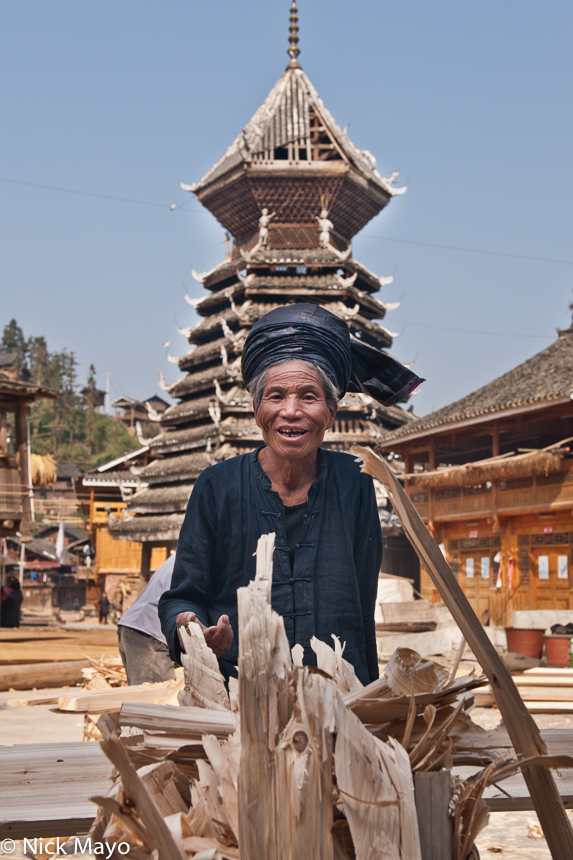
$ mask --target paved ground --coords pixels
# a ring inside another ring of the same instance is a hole
[[[46,743],[76,741],[81,741],[83,734],[83,715],[54,712],[55,705],[14,708],[6,706],[7,700],[13,698],[25,698],[29,695],[37,695],[41,693],[47,695],[67,695],[78,687],[68,687],[55,690],[0,692],[0,745],[9,745],[31,743]]]

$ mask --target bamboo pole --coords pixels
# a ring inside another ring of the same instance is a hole
[[[547,754],[547,749],[536,724],[525,705],[509,671],[488,638],[439,548],[422,521],[418,513],[386,462],[366,448],[355,446],[350,450],[364,462],[362,470],[376,478],[386,487],[397,515],[400,519],[406,535],[416,550],[428,573],[486,674],[515,751],[518,755],[526,758]],[[539,818],[552,858],[559,860],[573,856],[573,831],[551,772],[538,765],[529,765],[523,768],[523,774],[536,812]]]

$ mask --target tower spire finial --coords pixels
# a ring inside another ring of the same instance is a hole
[[[296,0],[293,0],[290,8],[290,27],[289,48],[287,52],[291,58],[290,62],[286,69],[301,68],[297,58],[300,53],[298,46],[298,12]]]

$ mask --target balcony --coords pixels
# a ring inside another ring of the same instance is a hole
[[[482,516],[496,518],[502,516],[532,513],[542,510],[552,510],[573,509],[573,471],[567,461],[563,470],[545,475],[520,477],[508,480],[496,480],[476,485],[435,489],[416,487],[415,479],[407,484],[407,491],[420,516],[426,521],[443,522],[473,518]]]

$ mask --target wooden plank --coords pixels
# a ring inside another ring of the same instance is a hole
[[[530,675],[543,676],[549,676],[567,678],[573,679],[573,669],[550,667],[535,667],[524,671],[521,675],[515,675],[514,680],[523,677],[529,677]]]
[[[88,830],[96,814],[96,807],[88,799],[92,793],[106,794],[111,786],[112,767],[96,743],[68,742],[57,744],[25,744],[0,748],[0,835],[16,838],[82,833]]]
[[[434,772],[417,772],[414,777],[416,806],[422,856],[422,860],[451,860],[453,852],[452,823],[448,810],[451,796],[451,775],[449,770]]]
[[[489,679],[498,706],[517,754],[526,757],[546,754],[546,748],[537,726],[521,698],[510,673],[487,636],[438,546],[386,462],[366,448],[354,447],[351,451],[365,462],[362,470],[377,478],[386,488],[407,536],[419,555],[434,584]],[[556,784],[551,772],[538,765],[524,767],[524,776],[552,856],[556,860],[573,856],[573,829],[561,802]]]
[[[547,701],[533,700],[531,701],[526,701],[525,706],[530,713],[573,713],[573,702]]]
[[[573,704],[573,688],[562,688],[539,686],[521,686],[519,689],[521,697],[525,703],[532,701],[561,702],[568,702]]]
[[[122,705],[126,702],[156,703],[167,695],[172,687],[180,682],[168,681],[148,685],[144,684],[117,688],[107,690],[83,691],[74,696],[59,697],[58,703],[60,711],[96,714],[120,712]]]
[[[411,623],[452,623],[453,620],[449,611],[443,603],[433,604],[424,599],[422,600],[408,601],[393,603],[382,603],[380,607],[383,617],[383,624],[408,622]]]
[[[190,707],[181,708],[176,706],[133,703],[124,703],[120,711],[119,722],[120,726],[131,726],[146,729],[184,735],[200,739],[205,734],[213,734],[219,737],[229,735],[235,731],[234,718],[230,712]]]
[[[569,688],[573,694],[573,676],[565,678],[558,676],[536,675],[529,675],[525,677],[513,676],[514,682],[518,688],[535,686],[565,689]]]

